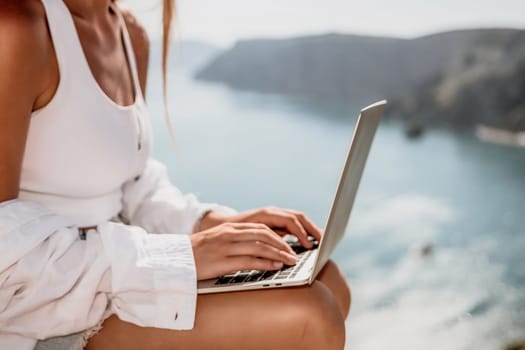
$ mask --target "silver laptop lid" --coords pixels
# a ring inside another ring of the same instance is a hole
[[[366,162],[374,137],[385,108],[387,101],[383,100],[364,108],[359,115],[352,140],[335,195],[322,239],[319,246],[319,250],[313,274],[311,278],[310,283],[312,282],[328,260],[333,252],[335,248],[344,235],[349,218],[355,199]]]

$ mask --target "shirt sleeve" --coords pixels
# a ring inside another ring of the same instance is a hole
[[[67,218],[52,212],[36,202],[19,200],[0,203],[0,325],[0,345],[18,341],[22,349],[22,342],[75,333],[92,327],[110,314],[117,314],[119,318],[137,325],[180,330],[193,328],[195,318],[197,293],[194,261],[189,236],[173,234],[150,234],[141,227],[109,222],[98,225],[98,230],[89,230],[86,240],[79,239],[78,230]]]
[[[141,326],[145,326],[172,329],[192,329],[194,324],[197,298],[196,273],[192,249],[189,236],[176,234],[149,234],[140,227],[113,223],[109,223],[99,226],[99,232],[106,255],[109,259],[111,267],[111,309],[123,320]]]
[[[142,227],[148,232],[161,233],[191,234],[200,218],[208,211],[214,211],[226,215],[234,215],[236,211],[227,207],[212,203],[201,203],[194,194],[184,194],[170,182],[166,166],[162,163],[154,159],[149,159],[142,173],[138,176],[123,185],[123,209],[121,213],[121,218],[126,223]]]

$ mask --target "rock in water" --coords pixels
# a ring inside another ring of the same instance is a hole
[[[405,135],[410,139],[416,139],[421,137],[424,131],[423,127],[421,123],[416,121],[411,121],[410,123],[409,121],[405,129]]]

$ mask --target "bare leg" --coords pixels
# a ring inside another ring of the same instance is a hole
[[[345,336],[344,321],[338,301],[330,289],[323,283],[316,281],[311,286],[244,292],[238,292],[198,296],[196,320],[194,328],[190,331],[179,331],[151,328],[143,328],[124,322],[113,316],[106,320],[101,331],[90,340],[87,346],[87,350],[144,349],[153,350],[176,349],[324,349],[343,349]],[[321,277],[330,280],[328,270]]]
[[[344,319],[346,319],[349,313],[351,302],[351,293],[350,288],[342,272],[339,268],[333,261],[329,260],[325,266],[321,271],[317,277],[317,280],[321,282],[327,286],[332,292],[336,298],[340,308],[340,311]]]

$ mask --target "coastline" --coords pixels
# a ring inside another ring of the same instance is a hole
[[[509,146],[520,147],[525,148],[525,132],[513,132],[501,129],[490,127],[480,124],[476,126],[474,132],[476,137],[481,140],[487,142],[503,145]]]

